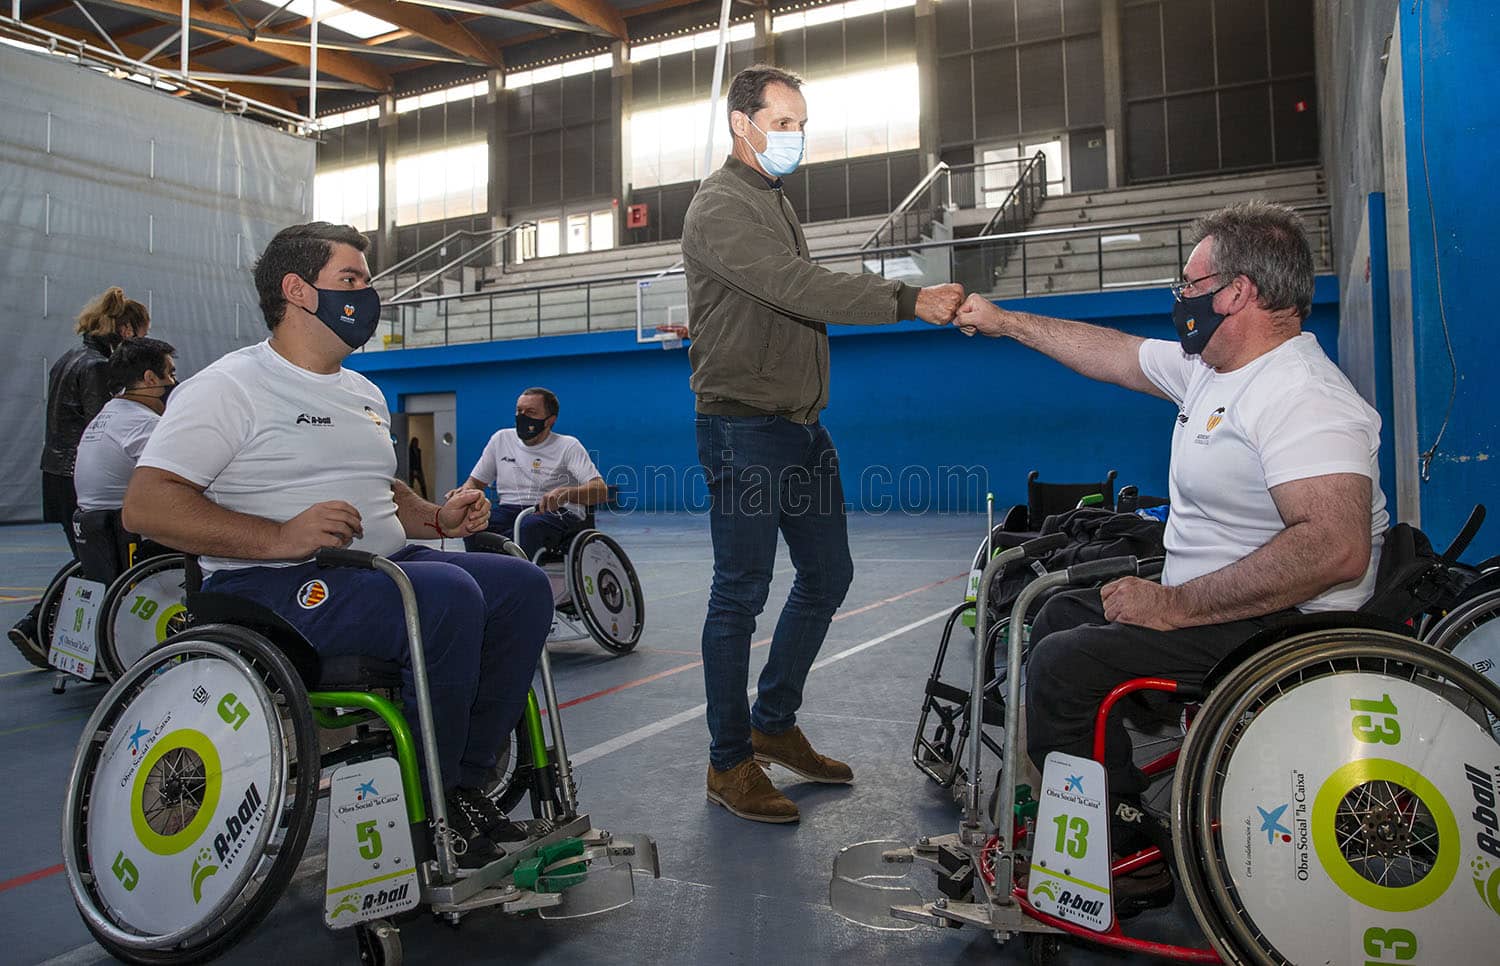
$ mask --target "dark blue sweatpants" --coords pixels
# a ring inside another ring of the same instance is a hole
[[[528,562],[506,555],[449,553],[409,545],[390,556],[410,578],[418,602],[439,757],[445,791],[457,785],[479,787],[519,719],[552,618],[554,600],[546,574]],[[213,574],[204,589],[245,597],[267,607],[289,621],[325,656],[360,654],[400,662],[403,667],[402,698],[409,723],[415,731],[419,725],[402,607],[398,591],[387,576],[376,571],[321,568],[310,562],[287,568],[257,567]]]
[[[532,512],[522,522],[519,545],[529,558],[534,558],[538,550],[545,546],[561,549],[566,548],[568,537],[584,528],[584,520],[569,511]],[[492,505],[488,532],[495,533],[508,539],[513,538],[514,522],[523,511],[535,508],[526,505],[504,504]],[[471,551],[476,549],[471,538],[465,538],[465,547]]]

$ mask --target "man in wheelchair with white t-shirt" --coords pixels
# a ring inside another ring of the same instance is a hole
[[[1171,454],[1165,566],[1160,584],[1129,576],[1096,589],[1066,592],[1046,602],[1033,622],[1026,688],[1027,753],[1039,770],[1051,750],[1090,758],[1095,713],[1112,688],[1135,677],[1162,676],[1197,685],[1224,658],[1269,624],[1300,612],[1357,609],[1372,596],[1388,514],[1378,480],[1379,418],[1301,324],[1310,312],[1314,281],[1312,256],[1298,216],[1283,206],[1254,203],[1226,208],[1200,220],[1172,311],[1179,343],[1143,338],[1103,327],[1003,310],[973,295],[954,321],[968,334],[1009,336],[1084,375],[1170,400],[1178,405]],[[1118,716],[1108,724],[1104,764],[1109,778],[1112,851],[1121,856],[1163,841],[1164,831],[1139,802],[1147,780],[1133,762],[1130,740]],[[1166,904],[1174,890],[1164,862],[1116,884],[1132,894],[1122,912]]]
[[[283,229],[267,245],[255,267],[256,287],[271,336],[265,342],[229,353],[181,385],[141,455],[124,497],[124,526],[200,558],[207,590],[241,597],[267,608],[296,628],[322,656],[359,655],[400,663],[405,706],[417,706],[401,600],[386,576],[374,570],[319,567],[313,556],[325,548],[350,548],[386,556],[405,571],[417,595],[435,733],[451,832],[464,840],[459,865],[476,868],[497,856],[496,843],[526,838],[480,790],[521,715],[552,616],[551,588],[541,569],[509,555],[446,553],[408,544],[408,539],[468,535],[484,529],[490,510],[482,492],[456,491],[440,506],[427,502],[398,480],[387,404],[380,390],[365,377],[342,367],[343,360],[371,337],[379,323],[380,299],[369,284],[365,237],[350,227],[317,222]]]
[[[535,387],[524,390],[517,400],[514,428],[502,428],[492,435],[461,490],[482,491],[493,483],[497,497],[489,519],[488,531],[510,538],[520,513],[533,509],[522,521],[518,543],[527,556],[534,559],[540,548],[562,549],[570,537],[584,527],[586,508],[608,499],[607,486],[578,438],[554,432],[559,410],[558,397],[548,389]],[[472,541],[466,538],[466,547],[474,549]]]

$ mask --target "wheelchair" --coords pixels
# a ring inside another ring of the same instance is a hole
[[[63,852],[68,885],[86,926],[107,952],[128,962],[164,964],[202,961],[227,951],[271,910],[302,859],[323,787],[329,796],[325,925],[354,931],[363,963],[399,964],[402,940],[392,918],[422,906],[451,926],[484,908],[557,920],[595,914],[632,902],[634,872],[660,876],[655,844],[648,836],[606,833],[580,811],[545,650],[539,666],[551,736],[532,690],[517,731],[520,768],[511,768],[505,794],[532,794],[528,839],[479,869],[460,870],[448,829],[415,593],[404,572],[385,558],[359,551],[324,550],[315,559],[324,567],[374,568],[390,578],[402,600],[415,682],[416,708],[399,707],[400,665],[361,657],[320,658],[310,643],[278,615],[238,597],[195,590],[187,598],[192,623],[124,671],[91,714],[73,761],[64,807]],[[347,733],[348,740],[323,748],[318,729]],[[407,717],[414,712],[421,727],[419,744]]]
[[[947,615],[926,685],[912,748],[913,764],[940,787],[950,789],[962,783],[964,747],[969,739],[968,717],[969,689],[943,679],[943,672],[956,627],[961,623],[973,632],[979,579],[988,559],[1001,551],[1039,538],[1049,518],[1089,507],[1129,514],[1138,509],[1166,505],[1164,499],[1140,496],[1135,485],[1122,486],[1116,496],[1112,470],[1101,483],[1041,483],[1035,470],[1028,475],[1028,503],[1011,506],[998,526],[994,522],[993,494],[989,499],[989,535],[979,543],[972,561],[965,600]],[[1005,667],[995,663],[996,646],[1006,632],[1009,617],[997,611],[992,617],[990,637],[984,644],[984,665],[992,669],[985,683],[984,724],[997,727],[1003,723],[1003,687]],[[1002,569],[997,579],[1012,589],[1008,597],[991,590],[991,607],[1004,607],[1014,599],[1015,585],[1031,567],[1041,566],[1033,560],[1020,560]],[[1159,536],[1151,541],[1137,540],[1136,553],[1147,552],[1143,576],[1155,576],[1161,569]],[[1052,534],[1045,543],[1032,544],[1040,557],[1066,546],[1070,540],[1062,534]],[[1000,754],[999,744],[981,728],[978,737],[993,754]]]
[[[617,542],[596,528],[595,508],[589,507],[586,516],[555,546],[543,546],[530,559],[545,571],[553,585],[555,609],[549,643],[591,639],[615,656],[629,653],[638,644],[644,627],[645,609],[639,581],[630,560]],[[514,522],[512,542],[519,547],[522,522],[534,511],[530,508],[521,512]]]
[[[43,649],[33,663],[47,668],[50,648],[70,578],[92,581],[103,594],[94,628],[93,655],[64,655],[64,666],[52,689],[61,694],[70,673],[89,679],[116,680],[131,664],[185,625],[185,557],[130,533],[121,526],[119,509],[76,510],[73,523],[76,558],[57,572],[42,595],[37,619]]]
[[[1174,961],[1244,963],[1369,963],[1413,960],[1420,949],[1424,961],[1481,962],[1500,940],[1500,876],[1494,812],[1500,739],[1491,729],[1500,718],[1500,688],[1458,658],[1413,639],[1411,628],[1372,614],[1323,614],[1268,630],[1225,659],[1199,689],[1165,678],[1140,678],[1115,687],[1096,713],[1093,759],[1049,754],[1036,801],[1017,789],[1024,614],[1044,593],[1138,573],[1138,561],[1125,557],[1084,563],[1036,578],[1021,591],[1009,613],[1000,779],[990,809],[982,809],[980,742],[970,744],[957,834],[849,845],[834,860],[829,904],[846,919],[879,929],[978,926],[1002,942],[1021,934],[1032,963],[1049,962],[1066,934],[1115,949]],[[1120,701],[1149,690],[1196,703],[1184,745],[1143,769],[1157,777],[1175,769],[1170,856],[1157,846],[1114,860],[1108,847],[1107,782],[1103,767],[1105,724]],[[1171,861],[1210,948],[1193,948],[1126,935],[1113,912],[1114,880],[1164,859]],[[990,579],[1002,569],[1049,551],[1037,542],[998,553],[984,569],[977,609],[980,641],[988,637]],[[976,647],[969,715],[983,720],[984,650]],[[939,896],[927,900],[911,878],[918,867],[937,872]],[[1017,884],[1017,866],[1027,866],[1025,885]]]

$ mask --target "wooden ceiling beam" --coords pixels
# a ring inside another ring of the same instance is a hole
[[[230,91],[294,113],[300,112],[295,94],[291,90],[270,85],[242,83],[227,83],[219,85]],[[48,20],[31,20],[34,25],[57,34],[86,42],[97,46],[97,38],[91,32]],[[138,59],[149,52],[148,48],[127,42],[121,43],[117,40],[122,52],[128,57]],[[190,70],[214,71],[215,67],[196,61],[190,61]]]

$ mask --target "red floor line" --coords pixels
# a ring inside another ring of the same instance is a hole
[[[701,660],[668,669],[630,682],[608,688],[561,703],[559,709],[570,707],[605,696],[644,685],[701,666]],[[962,578],[966,574],[957,574],[834,616],[833,622],[852,617]],[[0,882],[0,893],[44,879],[63,871],[65,866],[59,864]],[[753,643],[751,647],[761,647],[770,644],[770,637]]]
[[[698,660],[671,668],[634,680],[613,686],[560,703],[559,710],[648,684],[680,673],[701,667],[703,662]],[[834,622],[855,616],[965,577],[967,574],[957,574],[863,606],[834,616]],[[772,641],[770,637],[752,643],[751,648],[764,647]]]
[[[41,880],[61,872],[65,869],[63,864],[58,864],[51,867],[41,869],[4,881],[0,883],[0,893]]]

